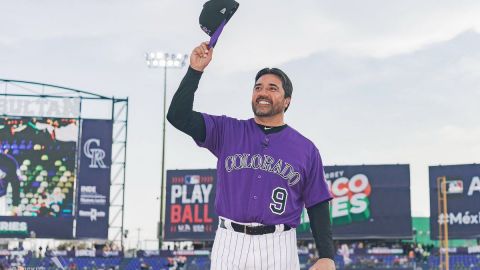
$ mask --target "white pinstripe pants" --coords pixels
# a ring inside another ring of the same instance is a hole
[[[211,259],[211,270],[295,270],[299,269],[299,260],[297,250],[296,232],[294,228],[284,232],[278,232],[261,235],[250,235],[219,227],[217,230],[212,250]]]

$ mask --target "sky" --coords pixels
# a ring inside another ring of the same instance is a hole
[[[198,111],[241,118],[251,118],[250,98],[255,73],[266,65],[283,68],[294,82],[292,105],[286,115],[286,122],[312,140],[319,148],[325,165],[390,164],[410,164],[412,216],[429,216],[428,185],[428,165],[474,163],[480,161],[480,130],[478,123],[480,92],[480,1],[383,1],[379,0],[357,1],[282,0],[244,1],[223,32],[214,52],[214,59],[204,73],[194,106]],[[204,1],[143,0],[67,1],[12,1],[0,0],[2,13],[0,23],[0,78],[33,81],[76,88],[108,96],[129,97],[129,118],[126,192],[125,227],[135,235],[126,243],[135,246],[139,228],[143,245],[154,248],[159,204],[163,98],[163,73],[158,69],[146,68],[144,53],[154,51],[190,53],[192,49],[207,38],[198,25],[198,18]],[[196,147],[192,140],[167,124],[166,169],[215,168],[215,158],[206,150]],[[169,69],[167,77],[167,104],[171,99],[187,67],[180,69]]]

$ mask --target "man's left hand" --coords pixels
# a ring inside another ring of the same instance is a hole
[[[328,258],[322,258],[318,260],[317,261],[313,266],[308,269],[310,270],[334,270],[336,269],[334,261]]]

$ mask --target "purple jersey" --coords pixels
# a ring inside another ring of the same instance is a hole
[[[323,166],[319,152],[313,143],[289,126],[278,132],[270,134],[265,134],[253,119],[245,120],[239,120],[224,116],[214,116],[203,113],[206,129],[206,135],[205,142],[196,142],[199,146],[207,148],[218,158],[217,167],[217,187],[215,203],[216,214],[243,223],[256,222],[267,225],[286,224],[295,228],[299,225],[301,213],[304,207],[309,207],[331,198],[324,176]]]

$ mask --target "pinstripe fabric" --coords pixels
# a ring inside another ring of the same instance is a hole
[[[297,248],[296,233],[294,229],[284,232],[278,232],[262,235],[248,235],[223,228],[218,228],[213,245],[211,259],[211,270],[294,270],[299,269],[299,262]]]

